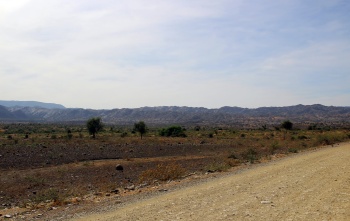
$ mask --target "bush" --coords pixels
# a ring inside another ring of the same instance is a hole
[[[255,161],[256,160],[258,159],[258,155],[257,151],[251,148],[249,149],[244,153],[242,155],[243,159],[248,160],[249,160],[249,162],[253,164]]]
[[[335,143],[344,141],[348,139],[348,136],[346,134],[334,132],[332,133],[328,133],[319,135],[316,140],[316,145],[331,145]]]
[[[298,150],[294,148],[290,148],[289,147],[288,152],[293,153],[298,153]]]
[[[288,120],[284,121],[281,125],[281,127],[287,130],[291,130],[293,127],[293,123],[291,121]]]
[[[276,150],[278,150],[280,147],[279,143],[276,141],[275,142],[271,144],[270,151],[271,154],[274,154]]]
[[[69,133],[67,135],[67,139],[72,139],[73,138],[73,134]]]
[[[198,125],[194,127],[195,132],[196,131],[199,131],[201,129],[200,126],[199,127]]]
[[[302,140],[307,139],[309,138],[304,135],[300,135],[299,137],[298,135],[298,139]]]
[[[60,196],[59,190],[54,188],[49,188],[51,189],[44,190],[39,193],[38,193],[31,197],[31,200],[35,203],[39,203],[48,201],[52,201],[56,203],[57,205],[62,203],[64,197]]]
[[[226,171],[232,166],[225,162],[216,162],[209,164],[205,169],[206,171],[211,172],[222,172]]]
[[[235,154],[233,154],[233,153],[229,155],[228,158],[234,159],[238,159]]]
[[[184,134],[185,129],[179,126],[172,126],[170,127],[161,129],[159,132],[160,137],[161,136],[172,137],[187,137],[185,133]]]

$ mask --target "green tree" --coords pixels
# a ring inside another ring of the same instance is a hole
[[[94,139],[96,136],[96,134],[102,130],[104,125],[103,124],[101,120],[101,118],[97,117],[99,118],[91,118],[87,121],[86,125],[89,132],[93,137]]]
[[[288,120],[284,121],[281,125],[281,127],[285,129],[284,134],[284,139],[286,139],[286,134],[288,130],[292,130],[293,124],[291,121]]]
[[[143,121],[139,121],[139,122],[134,124],[134,126],[133,130],[140,133],[141,139],[142,139],[143,134],[145,134],[146,133],[148,129],[146,125]]]
[[[171,127],[161,129],[159,132],[160,137],[161,136],[174,137],[186,137],[186,134],[184,133],[185,129],[179,126],[169,126]]]
[[[287,130],[291,130],[293,126],[293,123],[291,121],[287,120],[285,121],[281,124],[282,128],[286,129]]]

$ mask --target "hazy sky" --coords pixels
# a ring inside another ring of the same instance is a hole
[[[103,109],[150,106],[189,106],[213,108],[225,106],[255,107],[321,103],[325,105],[350,106],[350,1],[344,0],[170,0],[0,0],[0,100],[32,100],[59,103],[67,107]]]

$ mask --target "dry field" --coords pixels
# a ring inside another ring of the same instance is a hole
[[[93,221],[97,220],[104,221],[121,220],[125,221],[142,220],[246,220],[311,220],[325,220],[348,221],[350,217],[350,142],[339,146],[325,148],[276,161],[214,179],[209,181],[148,198],[139,200],[119,207],[115,206],[109,211],[101,213],[89,214],[89,210],[75,216],[75,220]]]
[[[186,130],[187,137],[183,138],[173,137],[159,137],[156,129],[152,130],[141,140],[139,136],[130,132],[127,128],[117,129],[107,129],[98,135],[96,139],[91,139],[83,127],[75,126],[49,125],[2,125],[0,135],[0,219],[8,214],[17,219],[35,219],[30,215],[43,213],[70,205],[94,203],[100,197],[122,197],[146,191],[152,187],[166,183],[170,180],[182,179],[194,174],[198,175],[223,171],[242,165],[250,165],[302,151],[314,147],[336,143],[349,139],[350,132],[346,130],[295,130],[286,132],[275,130],[240,130],[215,128],[196,131],[192,129]],[[123,171],[115,169],[118,164],[123,165]],[[72,131],[68,135],[67,130]]]

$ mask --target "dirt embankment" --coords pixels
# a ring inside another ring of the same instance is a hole
[[[206,182],[137,201],[116,208],[108,213],[87,215],[77,214],[77,220],[178,220],[310,220],[350,220],[350,143],[295,155],[284,159],[258,166]]]

